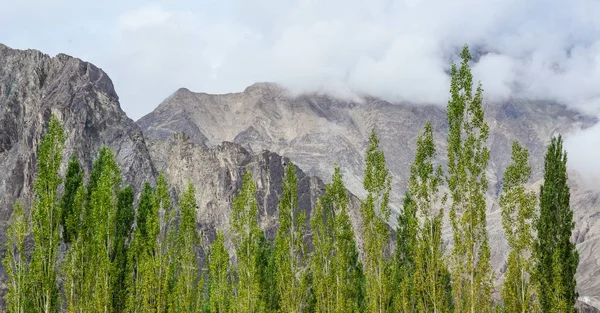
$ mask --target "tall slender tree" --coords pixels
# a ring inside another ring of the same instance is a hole
[[[315,297],[315,313],[327,313],[334,312],[335,304],[335,291],[334,274],[333,258],[335,254],[334,247],[334,237],[333,212],[319,200],[316,204],[315,210],[311,219],[312,238],[314,249],[310,257],[310,264],[313,281],[313,286]]]
[[[34,194],[32,214],[32,227],[34,246],[29,274],[31,290],[30,296],[33,311],[46,313],[58,311],[59,290],[57,282],[58,268],[58,252],[60,241],[60,231],[61,213],[58,192],[58,188],[62,181],[59,175],[59,168],[61,164],[65,138],[63,127],[58,119],[52,114],[47,130],[43,136],[39,148],[37,166],[38,170],[36,179],[34,183]]]
[[[158,222],[158,214],[156,210],[154,191],[150,184],[146,182],[143,187],[137,207],[137,217],[136,222],[137,226],[134,231],[134,236],[127,253],[127,289],[126,312],[142,312],[143,295],[148,289],[144,286],[148,283],[147,264],[154,250],[154,234],[157,232],[152,232]]]
[[[483,89],[480,82],[473,95],[473,79],[469,65],[471,58],[467,44],[461,52],[462,61],[459,69],[453,62],[450,74],[451,78],[450,97],[447,108],[447,117],[449,126],[448,143],[448,168],[447,179],[451,198],[450,217],[453,233],[452,272],[455,306],[456,312],[490,312],[492,308],[491,296],[493,275],[490,263],[490,249],[486,224],[486,195],[488,184],[485,173],[489,159],[489,149],[485,146],[490,131],[484,117],[482,102]]]
[[[87,307],[89,298],[88,286],[90,273],[88,272],[87,263],[89,256],[87,252],[89,240],[84,227],[80,226],[73,228],[79,230],[70,234],[70,238],[71,244],[63,262],[61,270],[65,280],[63,284],[65,299],[66,312],[71,313],[82,312]],[[73,204],[73,211],[81,213],[72,215],[66,222],[72,225],[83,225],[85,203],[88,193],[82,184],[78,189]]]
[[[576,285],[575,274],[579,260],[575,244],[571,239],[574,226],[573,212],[570,206],[570,189],[568,184],[567,165],[567,155],[563,148],[562,136],[552,138],[545,159],[544,183],[540,188],[540,215],[535,225],[537,233],[537,239],[535,243],[534,253],[537,263],[535,276],[539,287],[539,297],[542,312],[575,312],[574,306],[578,295],[575,289]]]
[[[363,269],[356,246],[355,235],[348,212],[349,198],[343,182],[343,178],[339,166],[335,166],[332,178],[332,182],[326,186],[323,198],[323,205],[334,213],[334,219],[333,223],[334,231],[334,246],[333,265],[334,281],[330,287],[335,285],[334,292],[334,312],[338,313],[353,312],[363,312],[365,308],[365,278],[363,273]]]
[[[118,198],[122,177],[113,152],[107,147],[103,147],[100,155],[102,167],[95,187],[91,192],[88,206],[90,207],[90,217],[89,225],[91,233],[89,237],[89,249],[88,253],[89,259],[87,270],[87,274],[90,287],[91,307],[86,310],[90,312],[110,312],[112,305],[114,274],[112,261],[115,251],[115,238]]]
[[[263,310],[263,305],[259,296],[260,290],[259,265],[257,259],[259,256],[259,243],[260,230],[258,226],[258,207],[256,199],[256,186],[253,180],[251,171],[247,170],[243,176],[241,190],[234,198],[232,212],[232,230],[234,242],[236,248],[237,262],[236,270],[237,274],[237,292],[236,307],[239,312],[258,312]]]
[[[196,190],[192,184],[189,182],[187,188],[180,197],[179,206],[181,218],[177,232],[177,239],[176,254],[174,258],[176,265],[174,276],[175,283],[171,297],[172,298],[169,312],[174,312],[179,313],[195,311],[196,300],[197,296],[198,272],[196,261],[196,256],[195,247],[200,242],[196,231],[196,211],[197,205],[195,196]]]
[[[528,162],[529,154],[528,150],[515,141],[512,146],[512,161],[504,173],[502,191],[499,202],[502,212],[502,222],[510,250],[502,290],[502,298],[504,305],[504,312],[513,313],[535,312],[537,309],[535,291],[529,279],[533,273],[534,266],[533,259],[530,257],[534,241],[533,226],[533,221],[536,217],[536,211],[537,201],[535,192],[526,190],[525,185],[529,180],[531,173],[531,167]]]
[[[367,312],[387,312],[391,296],[390,277],[390,266],[386,251],[389,242],[390,232],[387,222],[390,216],[389,199],[391,188],[391,176],[387,167],[384,154],[379,145],[379,140],[373,128],[369,141],[369,147],[366,154],[366,165],[363,186],[367,193],[367,197],[361,204],[361,213],[363,221],[364,249],[364,263],[366,282],[366,290]]]
[[[224,234],[218,230],[216,238],[212,243],[208,259],[209,265],[209,288],[208,292],[210,308],[210,313],[224,313],[231,312],[232,306],[232,291],[230,277],[229,255],[224,245]]]
[[[398,216],[398,226],[396,234],[396,240],[397,244],[395,256],[394,273],[395,285],[396,287],[393,293],[393,302],[394,310],[400,312],[417,312],[417,306],[418,300],[416,290],[418,288],[415,284],[415,278],[416,266],[415,262],[417,250],[417,234],[418,230],[417,211],[417,207],[410,193],[407,192],[404,198],[402,210]]]
[[[5,297],[6,312],[13,313],[26,313],[28,308],[27,304],[29,292],[27,281],[28,271],[28,261],[26,256],[24,243],[26,237],[29,233],[29,223],[28,219],[24,214],[22,205],[17,201],[14,206],[11,221],[10,219],[6,234],[6,253],[2,262],[7,274],[7,280],[8,290]]]
[[[440,166],[435,166],[436,153],[432,125],[427,121],[423,132],[418,138],[415,158],[410,169],[410,176],[408,185],[410,200],[414,204],[417,221],[417,232],[414,256],[414,296],[417,301],[417,308],[419,312],[449,312],[452,306],[451,295],[448,291],[448,271],[444,257],[444,247],[441,233],[442,227],[444,198],[440,195],[440,188],[443,183],[443,174]]]
[[[74,204],[77,192],[83,184],[83,171],[76,156],[73,154],[68,164],[64,186],[64,191],[61,200],[61,224],[63,228],[63,241],[66,243],[71,243],[73,237],[77,236],[78,231],[81,226],[79,225],[81,212]]]
[[[126,283],[128,263],[127,251],[128,247],[128,241],[131,237],[133,230],[133,223],[135,214],[133,205],[134,199],[134,193],[132,187],[128,186],[119,191],[117,199],[117,203],[115,241],[114,253],[112,257],[113,269],[113,279],[112,304],[113,312],[123,312],[125,309],[125,305],[127,297],[127,287]]]
[[[274,248],[272,242],[266,238],[264,232],[260,232],[259,239],[259,255],[256,261],[258,265],[260,284],[260,297],[264,307],[264,312],[279,312],[279,302],[276,273],[276,262]]]
[[[306,226],[306,218],[304,212],[298,209],[298,195],[297,180],[295,166],[290,162],[286,167],[282,195],[279,202],[279,227],[275,241],[275,248],[277,271],[277,284],[280,301],[281,310],[287,312],[296,313],[301,312],[306,304],[305,289],[305,272],[306,268],[304,256],[306,250],[303,237]]]

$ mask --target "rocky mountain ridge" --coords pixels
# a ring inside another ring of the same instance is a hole
[[[106,145],[114,150],[126,183],[139,190],[144,181],[153,181],[159,171],[164,172],[176,195],[189,180],[197,186],[198,226],[202,233],[204,247],[211,240],[216,228],[228,229],[231,202],[245,170],[251,170],[257,183],[261,225],[272,237],[277,226],[277,199],[280,192],[284,165],[291,160],[298,166],[300,208],[309,212],[319,196],[335,162],[342,166],[348,187],[354,194],[362,195],[361,179],[366,137],[373,126],[379,132],[394,178],[395,210],[406,180],[405,170],[411,162],[416,136],[428,117],[434,125],[439,151],[444,149],[445,113],[441,107],[398,105],[370,98],[360,102],[344,101],[324,95],[307,95],[293,96],[275,84],[263,83],[250,86],[244,92],[225,95],[211,95],[180,89],[149,115],[134,123],[122,111],[111,80],[102,70],[91,64],[66,55],[49,56],[34,50],[16,50],[0,45],[0,246],[4,246],[6,225],[15,198],[30,199],[38,144],[51,113],[55,114],[63,122],[67,136],[62,171],[71,152],[77,154],[87,173],[101,146]],[[596,119],[566,109],[560,105],[543,103],[530,107],[514,102],[487,111],[492,118],[492,155],[499,154],[493,161],[488,174],[491,178],[490,199],[497,195],[498,179],[506,162],[505,146],[517,131],[526,131],[518,138],[526,143],[532,152],[537,178],[533,185],[539,184],[539,156],[545,152],[546,141],[554,131],[566,131],[577,125],[592,125]],[[600,227],[597,204],[600,200],[598,193],[574,187],[573,204],[576,209],[578,247],[582,256],[577,279],[582,300],[598,306],[598,251]],[[489,222],[491,238],[501,238],[498,209],[491,205]],[[360,229],[359,199],[352,196],[350,213],[354,229]],[[502,251],[496,250],[493,257],[500,272],[502,265]],[[4,271],[0,268],[0,297],[5,289]]]
[[[307,173],[326,179],[330,176],[335,163],[340,163],[348,190],[360,197],[365,195],[362,185],[363,161],[371,128],[377,132],[393,177],[392,208],[398,212],[408,178],[409,168],[413,160],[417,137],[428,119],[433,125],[440,164],[445,164],[447,123],[445,108],[433,105],[413,105],[406,103],[392,103],[368,97],[355,101],[347,101],[321,94],[309,94],[293,95],[284,88],[272,83],[256,83],[242,92],[216,95],[193,92],[185,88],[180,89],[166,99],[153,111],[136,122],[143,130],[147,138],[162,140],[177,132],[185,132],[199,145],[210,147],[225,141],[234,141],[250,151],[270,150],[289,158]],[[489,182],[488,203],[488,227],[492,249],[492,262],[500,283],[508,249],[505,241],[497,199],[500,193],[502,176],[510,161],[511,145],[515,139],[526,145],[530,152],[533,174],[530,187],[538,191],[543,177],[543,157],[551,137],[557,133],[566,134],[576,129],[589,127],[597,123],[597,119],[550,101],[530,101],[522,99],[511,99],[501,103],[486,102],[485,109],[490,130],[489,145],[492,157],[486,173]],[[575,211],[576,225],[575,235],[581,255],[581,260],[577,278],[582,299],[600,307],[600,283],[598,265],[600,254],[595,248],[600,242],[600,204],[597,190],[587,190],[578,178],[578,173],[571,172],[572,204]],[[451,245],[449,223],[445,223],[445,237]]]
[[[198,224],[203,240],[200,248],[202,252],[214,238],[216,229],[223,229],[228,233],[232,199],[241,184],[241,176],[246,169],[252,170],[258,185],[261,225],[267,232],[268,236],[273,237],[277,227],[277,205],[283,179],[283,169],[289,160],[267,150],[253,155],[237,144],[229,143],[208,147],[191,140],[183,133],[173,134],[162,141],[146,140],[141,130],[122,110],[111,80],[105,72],[90,63],[62,54],[52,57],[35,50],[16,50],[0,44],[0,251],[3,256],[7,223],[11,215],[13,203],[19,198],[28,209],[31,199],[33,182],[35,178],[38,144],[52,114],[58,117],[65,129],[66,140],[61,171],[65,172],[68,159],[74,153],[88,175],[101,147],[108,146],[114,151],[123,175],[125,185],[131,185],[138,193],[145,181],[154,182],[159,172],[165,172],[174,195],[182,191],[189,180],[196,185],[198,204]],[[306,175],[298,167],[300,208],[310,213],[311,209],[324,190],[324,184],[319,178]],[[4,267],[0,267],[0,312],[3,307],[6,284]],[[358,200],[353,197],[353,222],[357,225]]]

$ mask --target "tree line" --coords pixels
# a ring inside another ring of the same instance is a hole
[[[367,194],[360,204],[362,244],[358,246],[349,214],[349,196],[344,186],[341,168],[336,166],[330,182],[309,217],[299,208],[296,169],[291,163],[286,166],[279,206],[279,226],[274,240],[269,240],[258,224],[257,188],[250,171],[245,171],[240,189],[233,199],[231,223],[233,255],[226,249],[224,233],[219,229],[202,264],[198,255],[199,237],[197,229],[195,187],[189,183],[174,205],[165,176],[160,174],[154,186],[146,182],[137,197],[132,187],[124,185],[113,151],[102,147],[87,180],[77,157],[70,158],[64,177],[60,175],[65,135],[59,120],[53,116],[40,143],[32,205],[28,215],[19,202],[15,204],[7,232],[6,252],[3,261],[7,274],[6,310],[13,313],[34,312],[297,312],[341,313],[350,312],[575,312],[576,284],[574,276],[578,262],[578,254],[571,237],[574,226],[566,166],[567,158],[560,135],[552,139],[545,158],[544,181],[538,195],[525,187],[531,176],[528,150],[516,141],[512,147],[512,161],[505,171],[499,201],[509,251],[499,299],[492,297],[495,274],[490,264],[491,251],[486,222],[487,167],[491,153],[486,145],[489,133],[482,104],[483,89],[480,83],[474,88],[469,64],[471,56],[466,45],[462,49],[460,64],[452,64],[450,94],[448,105],[447,167],[443,169],[438,159],[432,125],[428,122],[419,136],[406,192],[395,232],[389,227],[390,211],[391,175],[374,129],[366,153],[363,186]],[[452,244],[443,241],[442,231],[446,210],[451,224]],[[33,238],[33,253],[26,252],[27,238]]]

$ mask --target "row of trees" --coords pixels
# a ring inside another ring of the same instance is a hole
[[[224,232],[218,231],[203,264],[200,260],[194,185],[189,184],[174,206],[166,178],[160,174],[155,186],[146,183],[137,198],[131,187],[123,187],[120,170],[110,149],[102,148],[86,183],[83,171],[75,156],[69,161],[64,180],[59,173],[65,137],[59,121],[52,117],[40,145],[33,203],[28,217],[19,203],[15,204],[7,235],[7,250],[3,263],[8,275],[7,312],[322,312],[573,312],[577,295],[574,276],[579,257],[570,236],[574,226],[567,181],[566,157],[560,137],[553,138],[546,156],[544,181],[538,197],[526,188],[531,176],[528,151],[516,141],[513,145],[512,162],[505,171],[500,199],[503,225],[510,250],[499,302],[492,298],[494,275],[490,262],[490,248],[486,222],[486,195],[488,186],[485,173],[490,156],[486,143],[489,130],[484,118],[481,84],[473,91],[473,80],[469,67],[470,55],[466,45],[461,53],[462,63],[451,68],[451,96],[447,109],[449,127],[446,171],[439,165],[432,126],[428,123],[418,138],[416,153],[394,239],[388,223],[390,216],[391,175],[375,132],[369,138],[363,186],[367,194],[360,205],[362,242],[360,254],[349,214],[349,198],[338,166],[309,219],[298,207],[296,168],[291,164],[286,167],[282,193],[279,200],[279,227],[274,241],[268,240],[258,225],[257,189],[249,170],[244,174],[241,188],[233,200],[231,226],[233,256],[228,253]],[[453,243],[448,253],[442,236],[445,209],[449,209]],[[31,234],[34,252],[27,254],[25,242]]]

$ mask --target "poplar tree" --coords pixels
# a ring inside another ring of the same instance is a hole
[[[364,247],[364,263],[366,282],[366,312],[387,312],[391,296],[390,283],[390,268],[386,252],[389,241],[390,231],[387,222],[390,216],[389,197],[391,190],[391,176],[386,165],[384,153],[379,147],[379,141],[373,128],[369,141],[369,147],[366,154],[366,165],[363,186],[367,193],[367,197],[361,204],[361,212],[363,223]]]
[[[87,263],[90,257],[88,254],[89,250],[88,239],[87,233],[83,227],[77,227],[79,231],[71,233],[70,241],[71,241],[70,249],[68,250],[62,265],[62,272],[66,280],[63,285],[65,297],[65,302],[66,312],[71,313],[82,312],[89,304],[90,287],[91,279],[89,279],[90,273],[87,268]],[[71,220],[71,225],[83,225],[85,201],[87,197],[87,192],[84,186],[80,186],[77,191],[73,205],[73,210],[81,213],[78,215],[73,214],[67,221]]]
[[[148,280],[147,267],[154,248],[154,242],[151,238],[155,232],[151,231],[158,222],[158,214],[155,209],[155,199],[154,190],[148,182],[145,181],[140,197],[137,209],[137,217],[136,222],[137,226],[134,231],[134,236],[127,253],[128,262],[127,273],[127,291],[126,312],[138,312],[142,311],[143,295],[147,291],[145,286]]]
[[[492,308],[491,296],[493,275],[490,263],[490,250],[486,222],[486,195],[488,184],[485,173],[489,159],[489,149],[485,146],[490,131],[484,117],[482,102],[483,89],[480,82],[473,95],[473,79],[469,65],[471,58],[467,44],[461,52],[462,61],[460,67],[452,63],[450,97],[447,108],[447,117],[449,126],[448,141],[448,169],[447,178],[451,199],[450,216],[454,244],[452,254],[453,268],[452,266],[453,290],[456,312],[490,312]]]
[[[327,313],[334,312],[335,304],[335,289],[331,286],[335,286],[333,261],[334,253],[334,245],[333,241],[334,237],[333,212],[322,204],[323,200],[321,198],[316,204],[315,210],[311,219],[312,238],[314,249],[310,258],[310,265],[313,278],[313,287],[315,298],[315,313]]]
[[[259,255],[256,261],[257,261],[259,274],[260,286],[260,297],[264,307],[264,312],[279,312],[279,302],[276,273],[276,262],[273,244],[266,237],[262,230],[259,235]]]
[[[232,211],[232,231],[234,242],[236,248],[237,262],[236,270],[237,274],[237,292],[236,307],[239,312],[258,312],[264,309],[259,296],[260,290],[259,265],[257,261],[259,254],[259,243],[260,230],[258,226],[258,207],[256,199],[256,187],[249,169],[243,176],[241,189],[239,193],[234,197]]]
[[[231,283],[229,279],[230,272],[229,257],[224,245],[224,236],[222,232],[218,231],[215,241],[212,243],[208,259],[209,267],[209,295],[210,313],[222,313],[231,312],[231,301],[232,296]]]
[[[394,268],[395,288],[393,295],[393,302],[394,310],[398,312],[416,312],[417,308],[417,298],[415,282],[415,274],[416,268],[415,261],[415,257],[417,249],[417,229],[418,225],[417,216],[417,208],[415,203],[412,198],[411,194],[407,192],[404,198],[402,210],[398,216],[398,225],[396,235],[396,241],[397,243]]]
[[[443,174],[440,166],[435,166],[436,154],[432,125],[427,121],[423,133],[418,136],[415,158],[411,166],[408,185],[409,197],[405,198],[405,206],[414,206],[414,210],[408,210],[411,214],[405,219],[411,222],[401,224],[412,225],[416,222],[416,241],[414,253],[414,286],[413,295],[416,299],[417,311],[422,312],[449,312],[452,306],[451,295],[449,291],[449,275],[444,256],[444,246],[442,238],[443,209],[444,199],[440,193],[440,187],[443,183]],[[414,211],[417,220],[412,220]],[[403,231],[409,233],[413,231]]]
[[[113,268],[113,289],[112,302],[113,312],[124,312],[127,296],[127,285],[126,285],[128,262],[127,252],[128,246],[128,241],[132,234],[134,217],[135,213],[133,204],[134,198],[134,193],[132,187],[128,186],[119,191],[117,199],[117,203],[115,241],[114,253],[112,258]]]
[[[281,310],[285,312],[297,313],[302,311],[305,304],[305,267],[304,254],[306,249],[304,243],[303,237],[306,225],[305,213],[298,209],[297,179],[294,165],[290,162],[286,167],[282,195],[279,202],[279,227],[275,241],[275,247],[277,274],[277,285]]]
[[[192,184],[189,182],[187,188],[180,197],[179,206],[181,218],[177,232],[177,238],[176,255],[173,260],[177,263],[174,275],[175,285],[172,295],[171,306],[169,312],[193,312],[195,309],[195,304],[197,296],[198,270],[196,263],[196,256],[195,247],[200,242],[196,231],[196,211],[197,205],[195,196],[196,190]]]
[[[529,153],[525,148],[515,141],[512,146],[512,161],[504,173],[502,191],[499,201],[502,212],[502,223],[510,250],[507,263],[507,267],[501,293],[504,306],[504,312],[513,313],[533,312],[537,310],[534,288],[529,279],[533,273],[534,266],[531,254],[534,241],[533,228],[533,221],[536,217],[536,211],[537,201],[535,192],[526,190],[525,185],[530,180],[531,168],[528,161]]]
[[[73,237],[77,236],[80,227],[80,223],[81,208],[76,207],[74,204],[76,195],[79,189],[83,184],[83,171],[76,156],[72,155],[67,168],[64,186],[64,191],[61,200],[61,224],[63,228],[63,241],[66,243],[71,243]]]
[[[139,254],[136,277],[138,281],[135,292],[139,295],[130,302],[130,307],[138,308],[143,312],[166,312],[169,296],[169,282],[172,272],[171,262],[174,242],[169,239],[169,227],[173,218],[170,196],[166,180],[163,174],[159,174],[153,198],[151,197],[152,204],[144,203],[142,219],[143,227],[140,232],[142,234],[140,240],[136,245],[141,245]]]
[[[12,217],[7,228],[6,239],[6,253],[2,263],[6,271],[7,277],[7,285],[8,289],[5,298],[6,312],[11,313],[23,313],[27,312],[27,304],[29,292],[27,281],[28,271],[28,261],[25,252],[24,242],[29,232],[29,225],[28,218],[24,215],[22,205],[17,201],[13,207]]]
[[[539,299],[542,312],[575,312],[574,306],[577,298],[575,274],[579,260],[575,244],[571,241],[572,233],[575,224],[573,220],[573,212],[570,206],[570,191],[566,166],[567,155],[563,148],[562,136],[553,137],[545,157],[545,163],[544,182],[540,188],[540,215],[535,225],[537,236],[534,247],[534,253],[537,263],[535,276],[539,287]]]
[[[353,312],[364,312],[365,284],[365,280],[362,266],[356,246],[354,231],[348,213],[348,205],[349,201],[347,192],[343,182],[343,178],[339,166],[335,166],[332,178],[332,182],[326,186],[323,198],[323,205],[334,213],[334,219],[333,223],[334,231],[334,246],[333,265],[334,281],[332,285],[327,288],[334,286],[334,312],[338,313]]]
[[[122,177],[113,152],[107,147],[102,147],[98,163],[102,164],[99,176],[94,187],[91,191],[89,202],[90,212],[90,220],[89,225],[91,233],[89,240],[88,262],[86,268],[90,289],[91,305],[87,308],[88,312],[107,312],[111,310],[112,304],[114,274],[112,261],[115,250],[115,227],[117,215],[117,203]]]
[[[62,155],[65,139],[64,131],[59,120],[52,114],[47,130],[43,136],[39,148],[37,166],[37,175],[34,185],[34,194],[32,214],[32,230],[34,242],[34,249],[31,261],[29,276],[31,291],[28,296],[31,300],[33,312],[58,312],[59,291],[57,281],[58,269],[58,252],[60,241],[60,234],[61,212],[58,194],[58,188],[62,181],[59,175],[59,168],[62,161]]]

